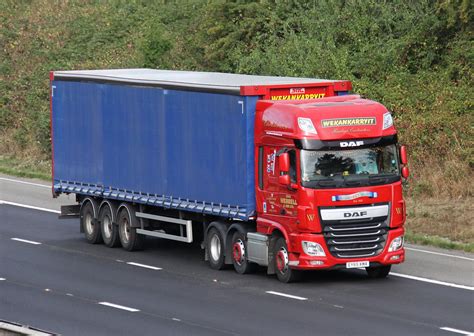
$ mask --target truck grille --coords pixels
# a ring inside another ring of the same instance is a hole
[[[382,252],[386,242],[387,235],[389,228],[389,216],[361,219],[325,220],[320,219],[323,230],[323,235],[331,255],[340,258],[350,258],[371,257],[376,256]],[[350,209],[353,210],[358,207],[344,207],[344,210]]]

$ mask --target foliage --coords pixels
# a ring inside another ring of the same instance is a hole
[[[142,0],[124,1],[50,1],[46,0],[26,1],[0,1],[0,148],[0,152],[21,160],[47,160],[50,150],[49,128],[48,71],[62,69],[145,67],[344,79],[352,79],[356,92],[381,102],[393,111],[402,141],[410,147],[412,174],[409,192],[414,198],[442,194],[449,197],[472,196],[470,177],[474,166],[473,149],[473,38],[472,5],[469,0],[399,0],[393,1],[361,0],[281,1],[277,0],[149,1]]]

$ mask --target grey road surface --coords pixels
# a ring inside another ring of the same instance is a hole
[[[242,276],[231,270],[212,271],[203,260],[203,254],[198,244],[190,245],[157,239],[149,239],[147,251],[130,253],[122,250],[87,244],[79,232],[79,226],[76,220],[59,221],[55,213],[18,206],[25,205],[58,211],[60,203],[70,204],[75,198],[51,200],[50,189],[34,184],[46,184],[42,181],[20,180],[29,184],[18,182],[16,178],[0,175],[0,318],[67,335],[255,335],[259,334],[288,335],[457,335],[474,331],[474,291],[473,270],[474,256],[470,254],[408,245],[407,262],[393,269],[394,274],[385,280],[369,280],[360,270],[318,272],[308,273],[300,284],[282,284],[261,269],[255,274]]]

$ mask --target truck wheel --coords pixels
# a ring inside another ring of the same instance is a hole
[[[99,218],[102,237],[105,245],[109,247],[117,247],[120,243],[118,230],[118,226],[114,222],[113,211],[109,203],[105,202],[102,206],[99,212]]]
[[[86,241],[92,244],[98,244],[102,242],[101,232],[100,227],[95,216],[94,207],[91,200],[87,199],[83,202],[80,211],[80,217],[81,225],[85,234]]]
[[[145,237],[137,233],[136,230],[135,224],[137,220],[132,210],[127,204],[120,209],[118,217],[118,229],[120,242],[123,248],[128,251],[134,251],[144,249]]]
[[[300,280],[301,276],[301,272],[290,268],[289,265],[289,259],[286,242],[284,238],[280,237],[275,244],[274,251],[274,255],[275,271],[278,279],[282,282],[287,283],[294,282]]]
[[[366,270],[367,273],[369,278],[386,278],[390,272],[391,268],[391,265],[386,265],[388,266],[383,266],[367,267]]]
[[[209,231],[207,235],[207,242],[206,247],[209,259],[209,263],[211,268],[217,270],[222,270],[225,266],[225,260],[224,253],[225,249],[224,244],[224,238],[219,230],[214,227],[212,227]]]
[[[235,271],[240,274],[247,274],[255,271],[257,265],[248,261],[247,246],[246,239],[244,234],[236,230],[232,237],[232,261]]]

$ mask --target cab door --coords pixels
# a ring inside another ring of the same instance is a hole
[[[266,218],[276,221],[282,224],[286,224],[286,222],[293,222],[297,216],[297,210],[298,202],[296,189],[291,188],[290,186],[284,185],[279,182],[279,177],[282,173],[279,164],[278,156],[284,153],[288,153],[290,161],[289,172],[291,184],[296,184],[298,176],[297,154],[295,148],[281,148],[273,146],[263,146],[263,153],[263,166],[261,169],[262,177],[259,184],[261,199],[261,206],[258,207]]]

